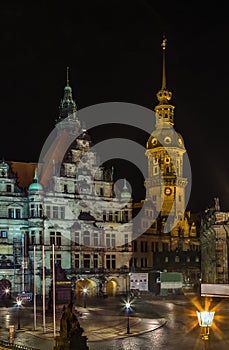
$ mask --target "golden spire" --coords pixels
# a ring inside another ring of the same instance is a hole
[[[69,67],[67,67],[66,72],[67,82],[67,86],[69,86]]]
[[[156,123],[158,127],[162,125],[163,126],[164,124],[162,123],[166,122],[171,125],[175,124],[174,123],[174,106],[173,106],[168,102],[171,100],[172,94],[167,88],[166,83],[166,71],[165,58],[165,54],[167,42],[167,40],[165,36],[163,36],[163,39],[161,44],[163,57],[162,66],[162,85],[160,90],[158,91],[157,96],[159,103],[155,108],[156,116],[158,116],[157,121]]]
[[[162,75],[162,85],[161,89],[164,90],[166,90],[166,75],[165,60],[165,53],[167,40],[164,34],[163,39],[162,44],[161,44],[163,52],[163,60]]]

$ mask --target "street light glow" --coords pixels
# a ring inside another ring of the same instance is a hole
[[[211,327],[213,320],[215,312],[203,311],[196,311],[199,324],[200,327]]]
[[[18,299],[16,303],[17,303],[18,306],[21,306],[22,302],[22,300]]]

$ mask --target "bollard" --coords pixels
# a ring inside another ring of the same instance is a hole
[[[10,344],[14,344],[14,325],[10,325],[9,328],[9,342]]]

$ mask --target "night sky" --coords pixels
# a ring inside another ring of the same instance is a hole
[[[229,36],[228,21],[228,13],[222,2],[218,8],[216,3],[203,2],[135,0],[98,0],[86,1],[33,1],[25,3],[8,1],[1,4],[0,15],[0,41],[1,45],[0,64],[1,135],[0,140],[0,157],[6,160],[37,162],[44,142],[54,126],[66,81],[66,67],[70,66],[70,82],[78,109],[99,103],[117,101],[134,103],[153,110],[157,103],[156,94],[161,86],[161,67],[162,59],[161,42],[164,33],[168,41],[166,55],[167,85],[169,90],[173,92],[172,104],[175,105],[175,129],[182,134],[191,164],[192,172],[192,190],[188,208],[195,212],[202,210],[213,204],[214,197],[219,196],[222,210],[229,211],[228,115],[228,40]],[[136,200],[145,195],[141,176],[136,172],[134,177],[136,184]],[[131,182],[134,178],[126,174],[122,162],[117,167],[116,176],[126,177]],[[105,137],[104,129],[94,131],[94,140],[100,140]],[[137,142],[145,144],[147,140],[144,135],[136,134]],[[110,128],[106,133],[106,138],[112,138],[112,133]]]

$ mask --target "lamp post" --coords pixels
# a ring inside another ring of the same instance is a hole
[[[21,329],[20,324],[20,307],[22,303],[22,300],[18,299],[17,301],[18,313],[18,328],[16,329],[20,330]]]
[[[84,304],[84,308],[86,308],[86,300],[87,292],[87,288],[83,288],[83,296]]]
[[[127,334],[130,334],[130,323],[129,314],[131,305],[129,301],[128,300],[125,304],[126,311],[127,315]]]
[[[201,338],[204,342],[204,349],[206,349],[206,342],[209,338],[210,328],[212,324],[215,312],[203,311],[196,311],[199,324],[199,325],[201,328]]]

